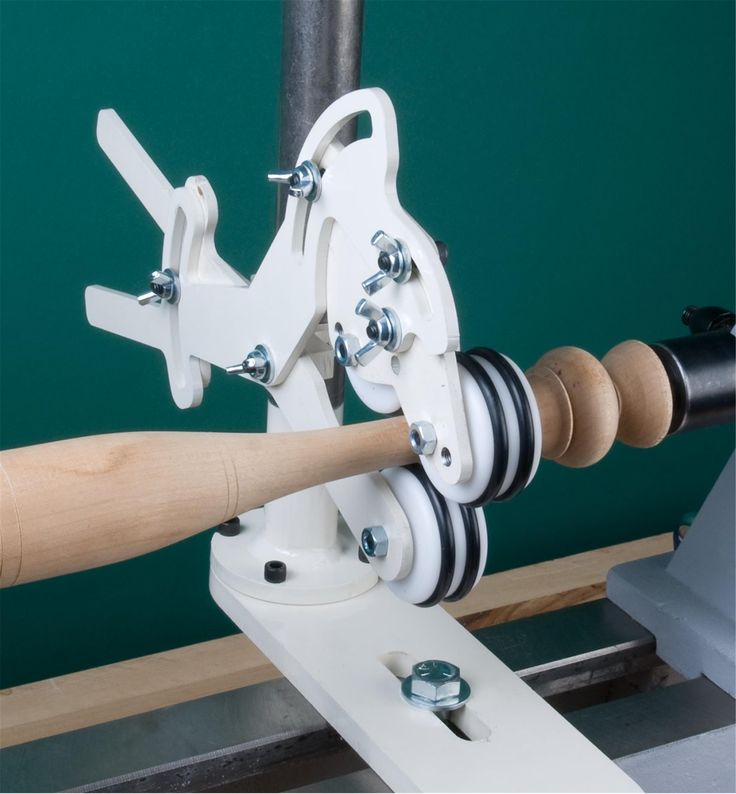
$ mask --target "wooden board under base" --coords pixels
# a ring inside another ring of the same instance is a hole
[[[278,678],[280,674],[244,635],[239,634],[0,691],[0,747],[6,747],[242,687]],[[477,629],[597,599],[604,595],[607,571],[614,565],[672,550],[672,535],[664,534],[487,576],[464,601],[444,606],[468,629]]]

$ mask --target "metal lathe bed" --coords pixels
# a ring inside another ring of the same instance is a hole
[[[592,579],[558,595],[556,603],[584,602],[514,620],[513,616],[551,607],[556,598],[535,598],[535,576],[522,571],[518,581],[528,580],[530,601],[461,617],[478,639],[560,712],[576,728],[625,770],[646,791],[732,791],[736,786],[733,758],[736,715],[735,700],[704,677],[684,680],[657,657],[655,637],[601,595],[602,584]],[[387,791],[386,786],[285,679],[275,679],[6,747],[0,753],[1,791],[83,790],[88,791]],[[593,563],[602,569],[618,560],[616,548],[635,547],[633,553],[648,554],[667,547],[668,538],[663,536],[573,557],[580,569]],[[564,560],[543,564],[545,581],[556,578],[553,567]],[[577,584],[570,565],[555,574]],[[491,620],[496,624],[475,629]]]

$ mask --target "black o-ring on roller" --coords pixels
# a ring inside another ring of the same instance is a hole
[[[488,348],[477,347],[469,351],[468,355],[482,358],[492,365],[503,379],[508,389],[517,415],[520,437],[520,448],[519,459],[515,476],[506,491],[494,500],[498,501],[506,501],[517,495],[526,485],[531,475],[534,459],[534,446],[535,442],[532,412],[526,392],[516,372],[506,359],[496,351]]]
[[[465,597],[472,589],[476,581],[481,560],[481,551],[480,530],[477,519],[475,508],[464,505],[459,505],[464,524],[466,541],[466,560],[460,583],[454,592],[446,596],[444,600],[448,602],[458,601]]]
[[[447,505],[444,499],[434,487],[421,466],[417,463],[406,467],[420,482],[424,488],[436,517],[439,532],[441,551],[440,560],[440,570],[436,587],[429,598],[416,606],[429,607],[438,604],[445,596],[452,582],[455,564],[455,552],[454,533],[451,519]]]
[[[469,504],[473,507],[482,506],[495,498],[503,482],[508,460],[508,445],[506,425],[500,400],[495,386],[481,365],[466,353],[456,352],[457,362],[465,368],[474,379],[478,386],[485,401],[491,422],[494,447],[494,458],[488,484],[481,495]]]
[[[663,363],[671,384],[673,399],[673,417],[668,435],[692,429],[733,422],[736,411],[736,338],[729,330],[716,330],[679,338],[657,342],[650,345]]]

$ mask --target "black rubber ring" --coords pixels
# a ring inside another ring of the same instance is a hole
[[[476,514],[476,509],[465,505],[459,505],[464,523],[466,542],[466,560],[462,578],[455,592],[447,596],[444,600],[448,602],[458,601],[466,596],[472,589],[476,581],[481,560],[481,549],[480,530]]]
[[[480,389],[485,401],[491,422],[494,446],[494,458],[488,483],[479,497],[467,503],[473,507],[479,507],[489,502],[495,498],[503,482],[508,463],[508,441],[505,418],[499,396],[494,384],[481,365],[465,353],[457,352],[457,360],[472,376]]]
[[[454,533],[448,507],[443,497],[434,487],[420,464],[414,464],[404,467],[416,476],[425,489],[436,517],[440,542],[440,571],[435,589],[427,600],[416,605],[420,607],[428,607],[436,605],[444,598],[452,583],[455,563],[455,552]]]
[[[501,497],[496,497],[496,501],[506,501],[517,495],[527,484],[531,475],[534,459],[535,436],[532,412],[528,396],[518,375],[509,362],[501,355],[495,351],[487,348],[473,348],[467,355],[481,357],[496,369],[508,387],[518,419],[520,438],[520,452],[516,473],[506,492]]]

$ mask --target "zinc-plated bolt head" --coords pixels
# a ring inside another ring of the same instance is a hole
[[[150,276],[149,281],[149,292],[139,296],[137,301],[141,305],[145,305],[154,301],[161,300],[173,304],[177,303],[179,299],[179,283],[176,275],[170,268],[163,271],[153,271]]]
[[[367,557],[386,557],[389,544],[387,532],[383,526],[374,526],[363,529],[361,536],[361,546]]]
[[[423,421],[413,423],[410,427],[409,436],[410,444],[414,452],[418,455],[430,456],[435,450],[437,445],[437,437],[434,427],[430,422]]]
[[[268,181],[287,185],[289,194],[298,198],[303,198],[308,201],[315,201],[319,198],[321,191],[321,176],[318,168],[312,161],[306,160],[294,168],[268,173]]]
[[[449,662],[441,660],[425,660],[414,665],[411,673],[402,683],[402,694],[409,703],[418,707],[436,711],[454,710],[463,705],[470,696],[470,686],[460,677],[460,669],[455,665]]]
[[[399,284],[407,283],[412,274],[412,259],[408,248],[403,241],[392,238],[380,229],[371,237],[371,244],[380,250],[377,259],[379,271],[361,283],[367,295],[373,295],[392,281]]]
[[[412,271],[412,259],[407,245],[402,241],[389,236],[383,230],[379,230],[371,237],[371,244],[379,250],[377,261],[380,271],[390,278],[398,283],[405,283],[410,278]]]
[[[357,363],[356,354],[360,348],[360,342],[354,335],[348,334],[339,334],[335,340],[335,358],[338,363],[344,367],[354,367]]]
[[[225,368],[228,374],[246,374],[255,380],[265,383],[269,383],[272,379],[273,375],[273,371],[270,354],[267,348],[262,345],[257,345],[246,357],[242,363]]]
[[[366,364],[381,348],[394,352],[399,348],[402,342],[402,334],[401,325],[398,317],[394,311],[388,307],[380,308],[365,299],[361,299],[356,306],[355,314],[364,317],[369,321],[366,327],[366,332],[369,342],[355,354],[359,364]]]

